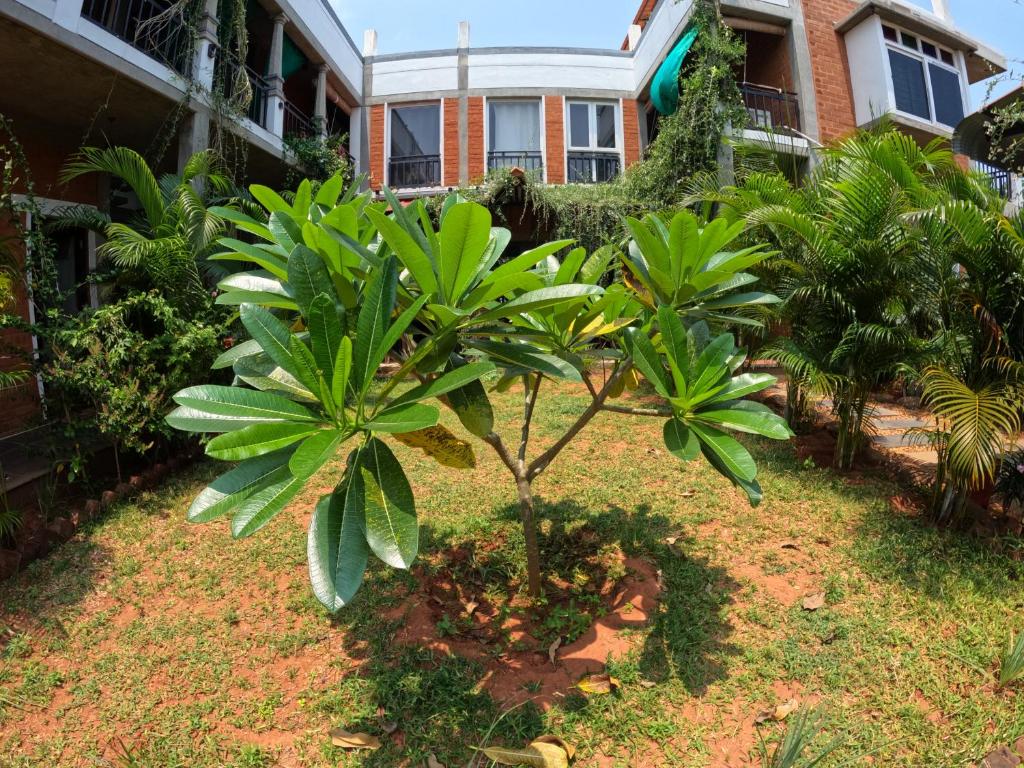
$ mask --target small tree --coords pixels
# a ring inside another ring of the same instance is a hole
[[[454,411],[464,428],[494,449],[516,484],[526,545],[529,594],[540,595],[541,579],[532,484],[601,410],[663,419],[665,446],[685,462],[703,454],[712,466],[742,488],[754,504],[761,498],[754,459],[727,429],[785,440],[792,433],[767,407],[741,399],[774,383],[768,374],[736,373],[745,358],[729,333],[712,334],[712,325],[758,322],[750,315],[775,297],[736,290],[756,281],[743,270],[770,256],[762,246],[725,251],[744,228],[718,219],[702,228],[694,215],[682,211],[668,223],[656,217],[628,221],[632,236],[627,255],[610,248],[587,254],[564,241],[546,244],[500,263],[511,234],[492,225],[487,209],[450,195],[434,228],[421,201],[404,206],[386,190],[389,204],[349,192],[341,197],[342,179],[335,177],[314,193],[303,181],[290,203],[266,187],[252,186],[251,193],[268,210],[265,222],[229,209],[212,209],[260,242],[221,239],[227,251],[214,258],[253,263],[261,269],[237,273],[222,282],[218,303],[240,306],[240,319],[252,338],[220,357],[214,367],[234,367],[236,386],[196,386],[179,392],[168,422],[185,431],[221,433],[206,445],[209,456],[243,462],[215,481],[193,502],[188,518],[203,522],[232,512],[232,535],[249,536],[270,521],[347,442],[353,445],[337,487],[317,503],[309,529],[309,564],[314,593],[332,611],[348,603],[359,588],[370,552],[394,567],[409,568],[418,550],[418,528],[412,490],[387,439],[415,445],[447,467],[470,466],[474,460],[471,447],[439,424],[435,398]],[[545,378],[585,383],[592,400],[561,437],[537,456],[529,457],[531,423]],[[482,378],[500,371],[499,388],[521,381],[525,404],[518,445],[508,446],[494,429],[494,416]],[[664,400],[660,408],[634,408],[609,402],[640,373]],[[398,360],[398,369],[388,379],[375,378],[388,354]],[[615,261],[621,262],[620,279],[605,288],[599,284]],[[596,362],[608,373],[599,386],[590,370]],[[402,392],[398,387],[411,377],[417,383]]]

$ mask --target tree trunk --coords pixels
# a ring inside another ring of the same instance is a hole
[[[516,480],[520,506],[520,514],[523,527],[526,548],[527,564],[528,595],[532,598],[540,597],[541,591],[541,570],[532,492],[531,484],[528,479],[520,477]]]

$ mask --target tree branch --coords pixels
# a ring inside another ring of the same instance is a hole
[[[526,478],[531,481],[542,472],[560,452],[590,421],[602,408],[604,401],[615,386],[632,366],[632,361],[630,357],[626,357],[598,393],[592,402],[565,434],[526,467]]]
[[[505,465],[517,480],[522,476],[517,463],[510,453],[499,435],[493,431],[481,439],[492,447]]]
[[[526,455],[532,419],[542,379],[541,375],[537,374],[532,389],[529,385],[529,378],[524,376],[525,409],[518,454],[518,465],[521,472],[525,472]]]
[[[675,414],[669,409],[651,408],[640,408],[616,405],[612,404],[603,404],[601,410],[612,412],[638,416],[661,417],[671,417]]]

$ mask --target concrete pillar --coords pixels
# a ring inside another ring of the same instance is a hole
[[[948,0],[932,0],[933,13],[941,19],[952,24],[952,17]]]
[[[319,64],[316,81],[315,98],[313,120],[315,126],[321,137],[326,138],[327,132],[326,108],[327,102],[326,95],[328,66],[325,64]]]
[[[469,110],[468,101],[470,26],[468,21],[461,21],[458,25],[457,84],[458,92],[458,148],[445,148],[446,153],[454,150],[458,152],[458,180],[460,185],[465,186],[469,184]]]
[[[458,25],[458,42],[457,47],[460,49],[464,49],[469,48],[470,42],[470,25],[468,21],[461,21]]]
[[[72,30],[76,29],[78,21],[81,17],[82,13],[83,0],[57,0],[54,10],[53,21],[59,26]]]
[[[352,109],[350,116],[349,141],[349,153],[352,159],[355,176],[368,172],[366,159],[368,147],[365,122],[367,118],[365,108],[357,107]]]
[[[215,59],[218,42],[217,30],[218,26],[218,0],[205,0],[203,14],[199,22],[197,39],[192,68],[195,81],[199,86],[209,92],[213,87],[215,72]]]
[[[631,24],[628,30],[628,50],[631,51],[635,50],[639,42],[642,32],[642,27],[637,24]]]
[[[733,135],[733,126],[731,121],[727,121],[723,131],[723,138],[719,144],[717,160],[718,170],[718,182],[720,187],[731,186],[736,184],[734,150],[732,144],[725,138]]]
[[[182,119],[179,129],[177,169],[178,173],[182,172],[189,158],[194,154],[209,149],[210,121],[210,114],[204,107],[199,110],[192,112]]]
[[[284,105],[285,101],[283,89],[283,49],[284,31],[289,18],[284,14],[278,14],[273,19],[273,28],[270,51],[267,69],[267,80],[269,87],[267,114],[267,128],[274,136],[283,137],[284,129]]]
[[[363,57],[373,57],[377,55],[378,35],[376,29],[368,29],[364,31],[363,50]]]

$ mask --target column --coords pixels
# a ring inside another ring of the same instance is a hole
[[[326,95],[328,66],[325,64],[319,64],[316,82],[315,99],[313,119],[314,125],[322,138],[326,138],[327,132],[326,106],[327,102]]]
[[[267,80],[269,87],[267,114],[267,128],[274,136],[283,137],[284,131],[284,113],[285,99],[283,89],[284,82],[283,75],[283,45],[285,25],[289,22],[285,14],[278,14],[273,19],[273,30],[267,72]]]
[[[205,109],[191,112],[183,118],[179,128],[177,169],[180,174],[188,160],[192,155],[205,150],[209,148],[210,119],[209,112]]]
[[[207,91],[212,90],[214,81],[216,57],[218,42],[217,32],[218,24],[217,12],[218,8],[218,0],[205,0],[203,14],[199,22],[196,46],[193,56],[192,69],[196,83]]]
[[[83,0],[57,0],[54,10],[53,21],[58,25],[64,28],[72,30],[76,30],[78,22],[82,14]]]

